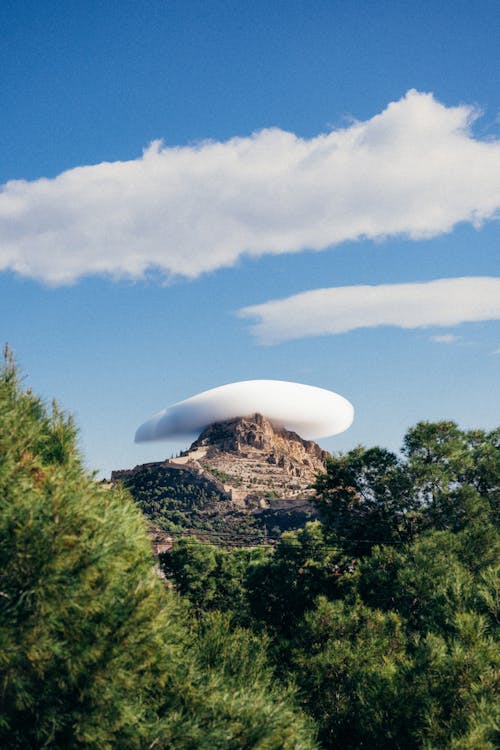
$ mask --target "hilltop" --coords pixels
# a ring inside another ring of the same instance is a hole
[[[328,453],[313,441],[305,440],[295,433],[274,425],[264,416],[257,414],[248,417],[241,417],[213,424],[206,428],[187,450],[177,457],[163,461],[139,465],[129,470],[113,471],[111,482],[123,481],[144,512],[157,527],[169,532],[191,531],[237,543],[253,542],[276,536],[285,529],[299,528],[316,513],[310,501],[313,494],[311,486],[319,472],[324,472]]]

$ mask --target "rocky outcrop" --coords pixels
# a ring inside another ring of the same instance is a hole
[[[189,450],[169,462],[173,464],[196,465],[220,479],[236,501],[266,499],[306,498],[311,495],[311,485],[318,473],[325,470],[325,463],[328,453],[312,441],[305,440],[295,433],[274,425],[270,420],[258,413],[250,417],[242,417],[210,425],[191,446]]]
[[[248,545],[258,544],[277,539],[283,530],[299,528],[316,516],[316,510],[309,501],[314,492],[311,487],[318,473],[324,470],[328,454],[312,441],[305,440],[295,433],[274,425],[266,417],[256,414],[215,424],[208,427],[186,452],[175,458],[136,466],[132,469],[112,472],[111,483],[122,482],[154,528],[166,535],[166,540],[154,537],[154,548],[158,553],[168,548],[172,536],[188,532],[213,543]]]

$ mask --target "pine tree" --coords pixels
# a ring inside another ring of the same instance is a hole
[[[0,746],[2,750],[47,749],[119,750],[219,748],[312,749],[311,728],[291,704],[286,691],[274,688],[264,667],[250,677],[244,662],[229,677],[217,648],[211,665],[202,661],[195,630],[177,596],[166,589],[155,573],[143,517],[121,489],[107,490],[85,473],[75,443],[75,425],[55,405],[50,412],[38,398],[23,388],[10,353],[0,374]]]

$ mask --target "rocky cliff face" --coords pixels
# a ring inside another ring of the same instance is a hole
[[[318,473],[324,471],[327,454],[314,442],[305,440],[295,433],[273,425],[266,417],[256,414],[251,417],[242,417],[214,424],[208,427],[191,446],[189,450],[169,462],[173,464],[197,466],[221,480],[234,501],[245,502],[259,500],[308,498],[311,494],[310,487]]]

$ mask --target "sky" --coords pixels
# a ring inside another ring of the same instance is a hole
[[[238,380],[281,379],[334,390],[353,402],[356,420],[348,432],[319,441],[326,450],[345,451],[361,443],[399,450],[406,430],[420,420],[454,419],[462,428],[494,429],[500,421],[499,373],[500,367],[500,90],[498,86],[500,9],[496,0],[430,2],[426,0],[272,1],[124,0],[120,2],[3,0],[0,9],[0,342],[9,344],[29,385],[49,403],[53,398],[76,419],[86,464],[100,476],[147,461],[161,460],[187,447],[186,441],[134,444],[135,428],[161,409],[204,390]]]

